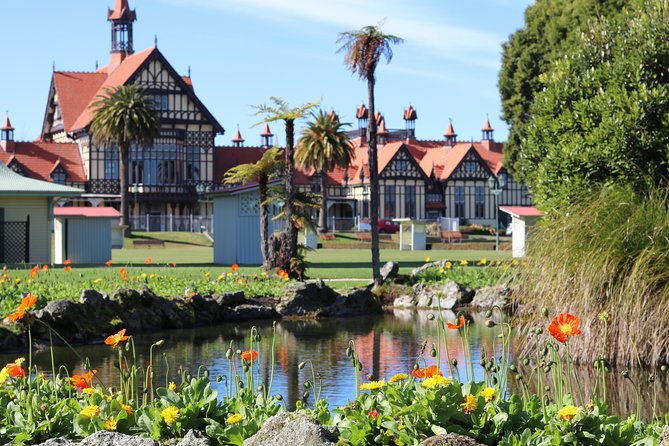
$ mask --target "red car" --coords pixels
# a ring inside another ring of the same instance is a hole
[[[378,228],[380,233],[395,233],[399,232],[400,228],[400,224],[391,220],[387,219],[378,220]]]

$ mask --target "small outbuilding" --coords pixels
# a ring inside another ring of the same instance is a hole
[[[406,250],[417,251],[426,249],[427,233],[426,226],[429,221],[423,220],[418,220],[406,218],[397,218],[392,220],[399,223],[400,223],[399,240],[399,250]]]
[[[83,190],[59,184],[27,178],[13,171],[0,162],[0,263],[4,264],[29,263],[51,263],[51,235],[53,228],[53,213],[54,203],[60,199],[77,197],[84,193]]]
[[[122,214],[114,208],[108,207],[55,207],[54,211],[55,225],[54,223],[55,244],[54,263],[61,264],[67,259],[76,264],[101,264],[111,259],[113,243],[112,238],[113,224],[119,220]]]
[[[528,233],[533,225],[545,214],[534,207],[526,206],[500,206],[499,210],[512,216],[512,254],[514,258],[519,258],[525,256],[526,241]]]

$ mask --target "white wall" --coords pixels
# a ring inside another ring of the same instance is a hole
[[[101,265],[112,258],[112,220],[105,218],[68,218],[65,225],[67,229],[67,249],[66,256],[74,264],[94,264]]]
[[[49,214],[50,198],[44,197],[0,197],[0,208],[4,208],[4,221],[25,221],[28,216],[30,217],[29,250],[29,263],[50,263],[51,251],[51,231],[49,219]]]

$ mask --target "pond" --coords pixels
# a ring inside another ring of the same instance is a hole
[[[410,373],[424,341],[428,342],[426,353],[428,365],[435,364],[435,359],[428,356],[430,349],[437,336],[437,323],[428,319],[429,311],[395,310],[379,316],[337,319],[305,320],[283,320],[276,323],[275,361],[272,394],[282,393],[289,408],[302,397],[304,380],[311,378],[311,368],[298,369],[299,362],[311,360],[322,383],[322,396],[329,400],[331,409],[347,404],[355,395],[355,380],[353,367],[344,352],[350,340],[354,340],[363,366],[362,379],[366,380],[367,375],[387,379],[395,373]],[[263,339],[258,372],[266,384],[271,367],[270,348],[274,326],[270,320],[265,322],[226,324],[212,327],[141,334],[134,337],[139,364],[147,365],[150,345],[160,339],[165,341],[163,347],[155,349],[155,380],[162,383],[165,378],[165,358],[170,364],[169,379],[174,380],[180,367],[196,374],[199,366],[207,367],[212,378],[229,375],[229,364],[224,354],[232,342],[234,349],[248,349],[248,336],[253,325],[257,327]],[[668,384],[665,374],[649,384],[649,372],[631,371],[631,375],[643,393],[642,411],[646,419],[651,418],[656,390],[656,409],[659,414],[669,411]],[[500,350],[499,329],[486,328],[484,315],[475,313],[469,334],[477,381],[483,378],[483,370],[478,364],[483,347],[490,355],[494,347],[498,356]],[[90,359],[92,367],[98,370],[98,376],[106,386],[115,386],[118,382],[117,355],[107,346],[98,344],[76,347],[79,354]],[[636,411],[636,399],[633,384],[621,378],[620,373],[609,373],[608,378],[608,399],[614,413],[627,415]],[[457,331],[449,331],[448,354],[458,360],[459,374],[465,380],[464,351],[460,336]],[[63,364],[71,372],[82,372],[81,363],[73,352],[65,347],[55,347],[56,366]],[[579,367],[576,373],[585,395],[592,395],[595,377],[593,367]],[[41,370],[51,371],[51,362],[48,349],[35,352],[34,359]],[[225,395],[225,383],[213,380],[212,386]],[[12,362],[17,355],[2,354],[0,361]],[[445,319],[455,321],[455,315],[451,312],[444,312]],[[445,368],[445,351],[442,347],[442,361]],[[313,396],[309,396],[309,403],[313,403]],[[519,385],[512,379],[511,386]]]

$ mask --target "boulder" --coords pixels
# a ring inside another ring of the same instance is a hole
[[[416,299],[410,295],[403,295],[398,297],[393,301],[392,306],[396,308],[415,308],[417,303]]]
[[[140,294],[137,290],[125,288],[120,288],[112,293],[109,298],[110,300],[118,302],[121,305],[127,307],[134,307],[139,305],[140,301]]]
[[[191,429],[187,433],[175,446],[210,446],[211,442],[203,433]]]
[[[469,304],[472,300],[474,296],[474,291],[453,281],[432,284],[417,284],[414,288],[416,294],[417,308],[435,308],[448,309]]]
[[[0,351],[5,351],[17,349],[23,345],[22,339],[19,335],[8,329],[0,326]]]
[[[281,413],[270,418],[266,421],[257,433],[243,442],[243,446],[284,446],[288,445],[313,446],[335,446],[338,440],[338,433],[336,427],[327,427],[303,414],[287,413]]]
[[[230,292],[222,294],[212,295],[213,299],[222,307],[232,307],[246,303],[249,301],[246,299],[243,291],[239,291],[237,292]]]
[[[454,434],[443,434],[427,438],[420,443],[419,446],[484,446],[471,438],[463,435]]]
[[[327,315],[336,317],[349,316],[360,316],[378,314],[382,313],[382,306],[380,301],[367,286],[363,288],[357,288],[336,297],[335,302],[327,310]]]
[[[325,315],[327,308],[334,304],[337,294],[321,280],[319,279],[302,282],[296,282],[290,283],[284,288],[284,292],[279,302],[276,307],[276,311],[282,316],[316,317]]]
[[[183,299],[192,307],[196,318],[196,325],[201,326],[210,325],[219,321],[221,316],[221,306],[218,301],[211,296],[203,296],[199,294],[194,294]]]
[[[659,442],[658,446],[669,446],[669,425],[665,426]]]
[[[275,313],[273,309],[262,305],[250,304],[243,304],[232,308],[224,309],[222,315],[222,320],[227,321],[238,321],[262,319],[270,319],[274,317]]]
[[[80,301],[86,305],[94,307],[103,304],[104,295],[96,290],[88,289],[87,290],[83,290],[80,297]]]
[[[68,300],[51,301],[42,309],[34,313],[35,318],[49,325],[51,328],[60,333],[67,333],[69,339],[74,341],[81,342],[86,340],[91,337],[96,337],[100,336],[100,327],[96,320],[89,314],[85,305]],[[48,339],[48,329],[40,324],[34,324],[33,327],[35,337]]]
[[[471,305],[479,308],[486,309],[497,306],[501,308],[507,305],[512,290],[505,284],[482,288],[477,290],[471,303]]]
[[[436,269],[444,268],[445,263],[449,260],[441,260],[432,262],[428,262],[423,265],[419,267],[414,268],[411,273],[412,277],[413,276],[417,275],[429,269],[435,268]]]
[[[55,438],[47,440],[44,442],[39,444],[38,446],[73,446],[76,444],[64,437],[58,437],[60,438]],[[10,445],[9,443],[8,445],[4,445],[6,446]]]
[[[399,262],[389,261],[381,268],[380,272],[381,284],[388,280],[394,279],[397,277],[399,270]]]
[[[99,431],[82,440],[79,446],[159,446],[159,443],[149,438],[127,435],[115,432],[105,431]]]

